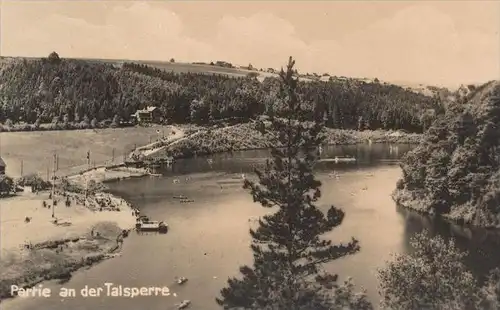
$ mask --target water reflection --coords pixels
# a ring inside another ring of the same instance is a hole
[[[455,238],[456,244],[459,248],[468,252],[465,262],[469,269],[477,276],[480,281],[483,281],[490,270],[500,266],[500,231],[477,228],[465,227],[447,222],[439,218],[418,214],[401,207],[397,205],[396,210],[405,219],[404,232],[404,244],[406,252],[413,252],[409,242],[411,237],[420,232],[427,230],[431,236],[440,235],[446,239]]]
[[[188,174],[194,172],[199,173],[214,172],[237,173],[247,173],[252,172],[255,168],[263,166],[270,155],[270,150],[249,150],[229,153],[215,154],[210,156],[176,160],[173,165],[157,170],[156,173],[161,173],[167,176]],[[336,157],[352,157],[356,158],[356,162],[341,162],[337,163],[333,162],[323,161],[318,162],[316,169],[321,170],[331,170],[335,169],[350,170],[357,169],[362,166],[372,166],[388,164],[394,164],[408,151],[414,147],[411,145],[393,145],[378,144],[374,145],[359,145],[337,146],[330,146],[324,147],[320,159],[332,159]]]

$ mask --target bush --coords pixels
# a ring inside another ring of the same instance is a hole
[[[10,194],[13,190],[14,183],[12,178],[9,177],[5,175],[0,175],[0,195]]]
[[[480,305],[482,301],[481,294],[481,289],[471,273],[467,269],[463,262],[464,257],[468,254],[457,249],[453,240],[446,242],[440,235],[432,238],[426,233],[419,233],[411,239],[411,245],[414,250],[413,254],[396,255],[394,260],[388,263],[378,274],[383,308],[412,310],[423,309],[472,309],[481,309]]]
[[[35,174],[29,174],[31,175],[22,176],[22,177],[18,179],[16,183],[20,186],[31,186],[33,190],[44,190],[49,188],[53,185],[48,181],[43,180],[41,177]]]

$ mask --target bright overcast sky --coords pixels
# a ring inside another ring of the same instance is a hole
[[[500,1],[452,1],[432,2],[388,1],[384,2],[340,1],[281,1],[277,2],[263,1],[244,2],[240,1],[178,1],[174,2],[158,1],[151,2],[133,1],[51,1],[1,0],[1,56],[45,56],[54,50],[62,57],[103,58],[149,60],[168,60],[173,57],[179,62],[224,60],[241,65],[251,63],[255,66],[277,68],[286,63],[288,56],[296,57],[298,70],[302,71],[361,77],[377,77],[382,80],[451,85],[500,79]]]

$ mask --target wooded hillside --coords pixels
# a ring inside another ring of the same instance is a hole
[[[18,59],[2,66],[0,73],[0,121],[36,123],[69,122],[73,123],[119,119],[127,121],[136,110],[148,106],[158,106],[167,122],[206,124],[210,122],[234,117],[243,118],[253,118],[262,114],[280,114],[281,104],[276,98],[279,86],[275,78],[266,78],[262,83],[253,77],[238,78],[221,75],[197,73],[174,73],[139,64],[129,63],[119,66],[102,62],[53,58],[29,60]],[[353,79],[329,81],[300,82],[298,91],[309,112],[305,117],[311,120],[316,117],[325,118],[329,127],[348,129],[403,129],[413,132],[420,132],[430,121],[425,112],[431,110],[440,111],[439,103],[435,99],[407,90],[395,85],[365,82]]]
[[[399,181],[395,196],[396,201],[405,206],[425,212],[444,215],[460,222],[465,222],[481,226],[495,226],[500,224],[500,131],[498,127],[500,120],[500,82],[490,82],[478,88],[460,100],[449,103],[445,114],[439,117],[426,133],[420,145],[405,156],[401,165],[403,172],[403,179]]]

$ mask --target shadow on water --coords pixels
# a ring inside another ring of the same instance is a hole
[[[410,244],[410,239],[418,233],[427,230],[431,236],[441,235],[446,240],[454,239],[458,248],[468,252],[465,263],[469,269],[480,281],[484,281],[489,271],[500,266],[500,231],[477,228],[465,227],[450,223],[442,219],[419,214],[399,206],[395,209],[404,219],[404,247],[407,252],[412,252],[413,250]]]
[[[321,171],[334,169],[345,170],[352,170],[361,167],[382,165],[393,163],[397,163],[401,157],[415,146],[409,145],[401,145],[379,144],[370,145],[366,144],[360,145],[336,146],[328,146],[323,148],[316,169]],[[176,160],[171,166],[158,169],[155,173],[161,173],[166,176],[183,175],[194,173],[224,172],[227,173],[247,173],[252,172],[257,167],[262,167],[270,156],[270,151],[266,149],[262,150],[251,150],[228,153],[215,154],[210,156]],[[352,157],[357,160],[354,162],[343,162],[337,163],[325,161],[337,157]]]

